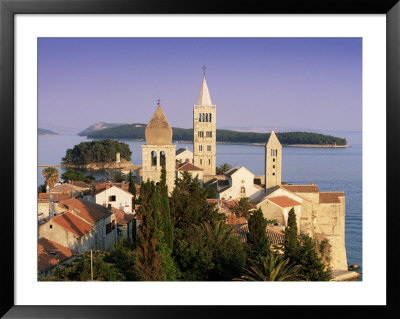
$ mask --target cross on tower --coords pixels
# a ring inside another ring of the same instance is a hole
[[[203,71],[203,76],[205,76],[205,70],[207,69],[205,65],[204,64],[202,68],[201,68]]]
[[[161,99],[159,97],[157,100],[157,106],[160,106]]]

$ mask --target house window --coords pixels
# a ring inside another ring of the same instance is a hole
[[[116,200],[116,196],[114,195],[110,196],[109,197],[109,202],[115,202]]]
[[[109,224],[106,224],[106,235],[109,234],[112,230],[112,228],[111,223],[107,223]]]
[[[52,223],[50,226],[50,229],[54,228],[53,227]]]
[[[211,151],[211,145],[208,145],[207,147],[207,151]]]
[[[202,145],[199,145],[199,151],[202,151],[203,149]]]
[[[240,189],[241,194],[245,194],[246,192],[245,187],[241,187],[241,191]]]

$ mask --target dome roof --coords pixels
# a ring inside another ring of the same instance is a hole
[[[161,106],[158,106],[150,121],[146,127],[145,132],[146,145],[167,145],[172,143],[172,130],[169,123],[162,110]]]

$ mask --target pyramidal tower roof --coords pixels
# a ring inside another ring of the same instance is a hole
[[[203,76],[203,80],[202,83],[198,100],[197,105],[207,106],[211,106],[212,104],[212,103],[206,80],[205,76]]]
[[[168,145],[172,143],[172,130],[170,125],[160,105],[159,104],[150,121],[146,127],[145,132],[146,145]]]
[[[281,144],[274,131],[272,129],[270,136],[266,145],[266,146],[271,147],[282,147]]]

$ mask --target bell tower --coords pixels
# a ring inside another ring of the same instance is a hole
[[[158,101],[158,106],[150,121],[146,127],[145,134],[146,144],[141,146],[142,148],[142,178],[144,183],[148,180],[153,181],[156,183],[160,181],[162,165],[166,167],[166,181],[169,194],[173,191],[175,180],[175,163],[176,145],[172,144],[172,130],[168,121]]]
[[[194,136],[193,141],[193,164],[203,169],[204,171],[204,175],[215,175],[216,171],[216,105],[213,105],[211,99],[206,80],[205,73],[205,65],[203,68],[204,73],[202,83],[198,100],[193,109],[193,130]]]
[[[282,160],[282,146],[279,141],[274,131],[272,131],[270,135],[269,139],[265,147],[265,179],[266,189],[279,185],[281,185]]]

